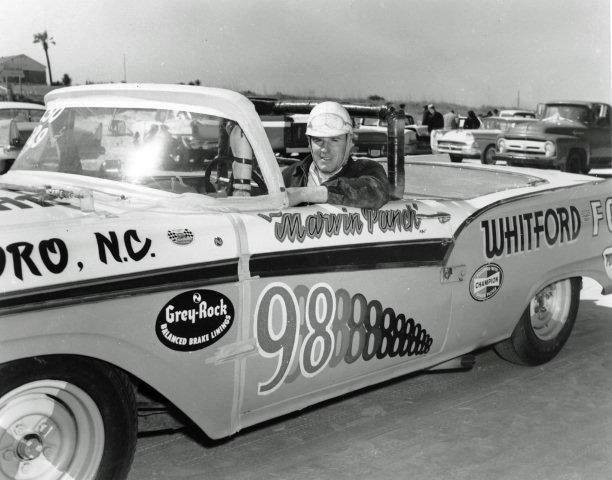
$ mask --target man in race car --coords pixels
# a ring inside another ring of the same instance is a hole
[[[355,160],[350,157],[351,149],[353,145],[353,131],[351,119],[346,109],[336,102],[322,102],[313,108],[308,118],[306,133],[308,137],[311,154],[301,161],[283,170],[283,177],[291,206],[306,203],[326,203],[356,207],[378,209],[388,202],[390,187],[383,167],[373,160],[361,159]]]

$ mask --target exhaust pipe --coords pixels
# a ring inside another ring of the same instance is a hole
[[[464,355],[449,360],[440,364],[434,366],[428,369],[429,371],[442,370],[465,369],[470,369],[474,366],[476,359],[475,355],[471,354],[464,354]]]
[[[387,165],[388,177],[391,188],[390,194],[393,199],[402,199],[404,194],[405,180],[404,158],[405,154],[404,149],[404,141],[406,117],[403,109],[395,110],[394,107],[390,107],[386,117],[388,130],[387,141]]]

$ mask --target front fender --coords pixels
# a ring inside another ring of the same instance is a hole
[[[234,325],[218,342],[201,350],[186,352],[171,350],[162,344],[155,333],[155,321],[160,308],[166,303],[169,297],[162,292],[138,297],[126,297],[105,301],[11,314],[0,316],[0,363],[37,356],[53,354],[76,355],[99,359],[116,366],[148,384],[162,394],[191,419],[211,438],[220,438],[234,432],[236,426],[232,419],[236,388],[235,363],[214,361],[219,349],[235,343],[238,326]],[[231,294],[235,287],[227,287],[226,293],[229,298],[236,298]],[[123,317],[119,317],[115,312],[122,312]]]

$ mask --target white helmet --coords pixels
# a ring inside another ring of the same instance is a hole
[[[353,130],[351,118],[347,111],[343,106],[336,102],[331,101],[328,101],[317,104],[311,111],[307,121],[306,135],[317,137],[333,137],[341,135],[351,134]]]

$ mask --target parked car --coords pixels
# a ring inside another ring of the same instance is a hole
[[[534,111],[528,110],[508,109],[510,110],[502,110],[499,112],[499,116],[502,117],[517,117],[532,118],[536,118],[536,115]]]
[[[591,168],[604,168],[612,165],[612,131],[610,105],[599,102],[565,101],[554,101],[539,106],[538,122],[517,125],[503,134],[497,142],[498,158],[505,160],[508,165],[529,166],[544,168],[556,168],[564,171],[588,173]]]
[[[249,426],[376,383],[416,371],[467,365],[471,351],[491,345],[507,360],[532,365],[544,364],[560,351],[571,332],[579,304],[580,277],[587,274],[612,293],[612,181],[558,172],[424,162],[405,163],[405,191],[378,211],[318,203],[289,208],[279,166],[255,107],[246,97],[230,91],[193,86],[112,84],[71,87],[52,91],[45,98],[48,109],[11,170],[0,179],[0,409],[3,476],[7,478],[84,479],[126,479],[135,448],[137,428],[136,388],[180,410],[212,439],[223,438]],[[217,156],[199,169],[177,168],[174,146],[184,129],[166,124],[169,112],[187,109],[191,121],[200,119],[210,137],[216,131]],[[99,162],[112,159],[122,167],[106,177],[80,159],[78,127],[100,137]],[[152,122],[142,139],[140,124]]]
[[[9,169],[34,129],[37,123],[44,113],[45,107],[41,105],[21,102],[0,102],[0,176]]]
[[[357,154],[375,157],[385,156],[387,153],[387,144],[388,128],[387,121],[382,119],[369,117],[361,118],[355,118],[356,128],[356,138],[355,145]],[[416,126],[412,125],[406,125],[404,131],[404,153],[407,155],[413,155],[421,152],[423,142],[417,132]]]
[[[310,153],[309,146],[306,130],[307,114],[288,114],[284,115],[265,115],[260,117],[273,151],[281,157],[293,157],[300,158]]]
[[[430,146],[432,153],[439,153],[438,148],[438,142],[441,137],[447,133],[451,131],[451,129],[446,129],[438,129],[430,131]],[[457,116],[458,125],[458,129],[464,129],[465,121],[467,120],[467,116],[461,115]],[[477,117],[479,124],[479,128],[482,128],[483,123],[483,119],[481,117]],[[472,132],[472,129],[468,130]]]
[[[465,158],[471,158],[480,159],[483,164],[494,164],[496,161],[496,144],[498,136],[509,129],[518,125],[527,124],[536,120],[523,117],[486,117],[481,120],[482,126],[478,129],[459,129],[447,131],[441,135],[437,135],[437,145],[436,149],[437,153],[445,153],[449,154],[451,162],[461,162]]]

